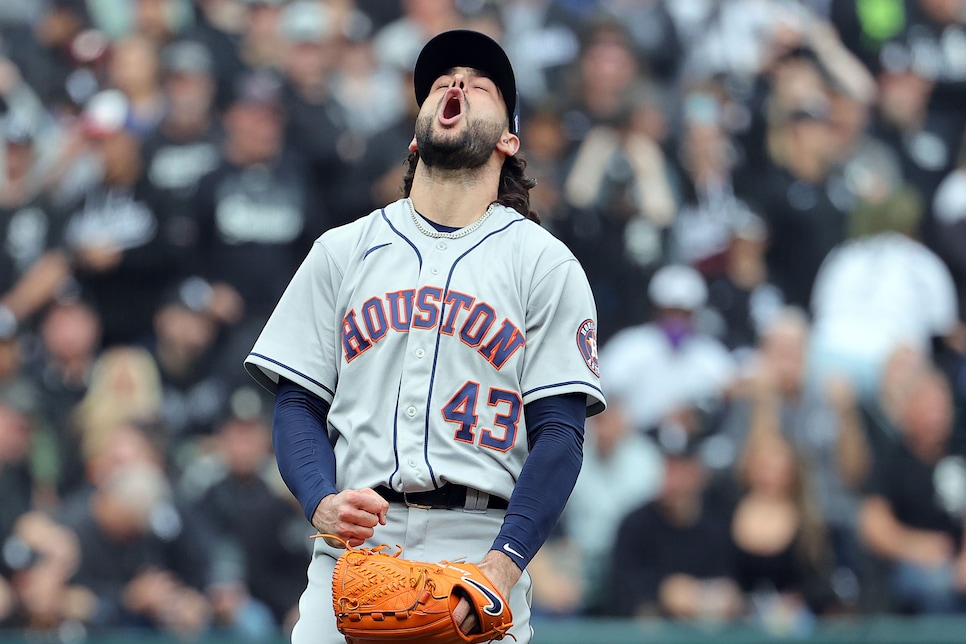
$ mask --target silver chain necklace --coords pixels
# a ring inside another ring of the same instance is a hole
[[[445,238],[454,239],[463,237],[470,234],[482,226],[482,225],[492,212],[497,204],[495,202],[491,203],[483,215],[473,223],[467,226],[452,232],[442,232],[437,230],[426,224],[421,215],[418,214],[413,205],[411,199],[407,198],[405,200],[409,208],[413,221],[422,234],[434,238]]]

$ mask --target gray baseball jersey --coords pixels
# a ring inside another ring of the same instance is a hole
[[[318,239],[287,288],[244,364],[253,377],[270,390],[281,376],[299,384],[331,403],[327,428],[337,456],[337,489],[387,486],[406,492],[430,490],[447,482],[465,485],[508,499],[529,452],[523,406],[545,396],[578,392],[587,396],[589,414],[603,409],[597,355],[595,303],[583,270],[568,249],[550,233],[509,208],[493,204],[478,222],[452,233],[439,233],[417,214],[405,198],[352,223],[326,232]]]

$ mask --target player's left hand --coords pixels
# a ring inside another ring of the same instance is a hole
[[[522,574],[521,570],[511,558],[496,550],[490,550],[479,563],[479,567],[494,584],[503,597],[509,599],[511,590]],[[477,617],[471,613],[471,605],[467,599],[461,599],[454,610],[453,615],[454,621],[463,633],[471,633],[477,624]]]

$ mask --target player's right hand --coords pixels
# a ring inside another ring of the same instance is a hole
[[[324,497],[317,507],[312,518],[312,524],[320,533],[337,535],[354,547],[361,545],[367,539],[373,536],[375,525],[385,525],[389,505],[387,501],[370,488],[356,490],[350,489]],[[326,538],[326,542],[333,547],[342,548],[343,544],[333,539]]]

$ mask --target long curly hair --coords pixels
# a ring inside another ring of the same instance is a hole
[[[500,180],[496,202],[504,206],[514,209],[529,219],[539,224],[540,218],[537,212],[530,207],[530,197],[529,192],[537,183],[535,179],[526,176],[525,172],[527,161],[519,156],[507,156],[501,170]],[[418,151],[411,152],[407,160],[408,168],[404,177],[402,189],[404,196],[408,198],[411,192],[415,173],[419,158]]]

